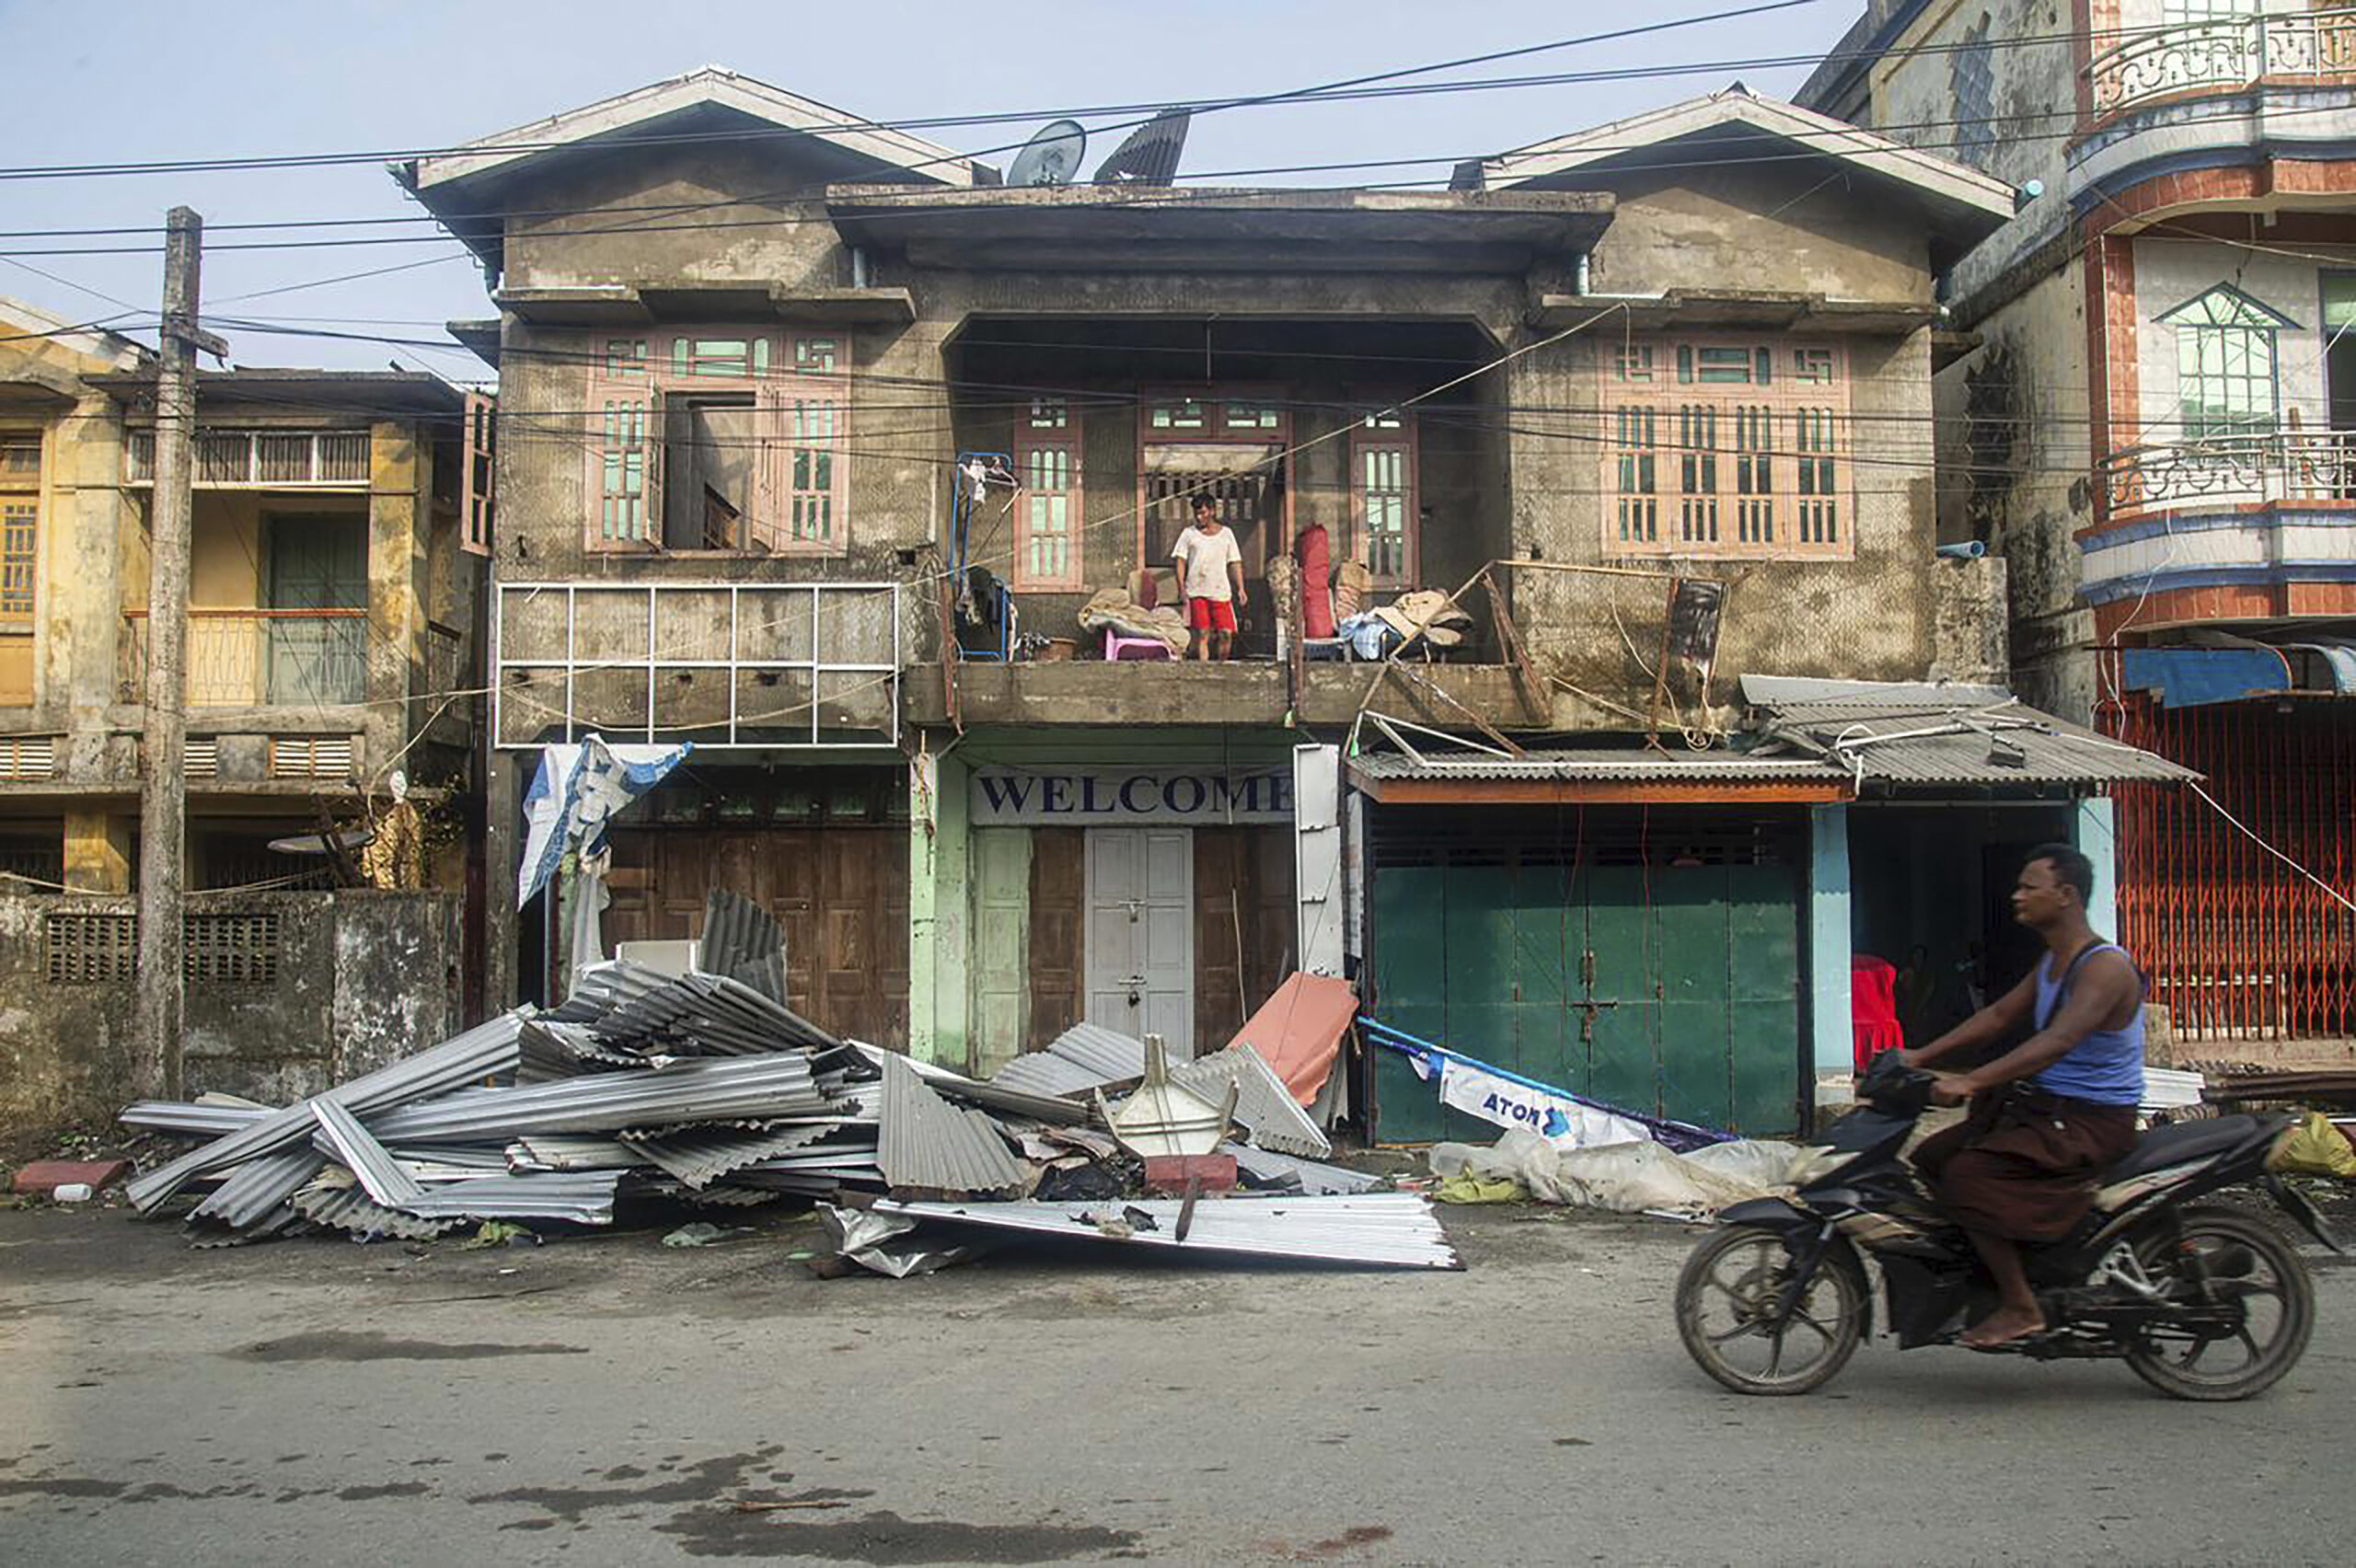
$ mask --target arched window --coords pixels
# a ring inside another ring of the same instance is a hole
[[[2277,332],[2296,324],[2232,286],[2221,284],[2160,317],[2177,329],[2178,402],[2185,436],[2190,439],[2269,433],[2276,428],[2279,400]]]

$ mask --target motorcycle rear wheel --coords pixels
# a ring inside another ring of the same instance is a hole
[[[1844,1241],[1826,1256],[1788,1320],[1777,1328],[1768,1322],[1789,1273],[1790,1261],[1779,1234],[1759,1227],[1737,1226],[1715,1231],[1698,1245],[1680,1273],[1674,1300],[1680,1337],[1697,1365],[1718,1383],[1737,1392],[1756,1395],[1798,1395],[1819,1389],[1841,1370],[1865,1335],[1868,1292],[1862,1267]]]
[[[2125,1350],[2127,1365],[2151,1386],[2177,1399],[2226,1402],[2248,1398],[2269,1387],[2297,1364],[2311,1335],[2315,1314],[2313,1277],[2287,1236],[2265,1219],[2222,1206],[2187,1208],[2178,1216],[2177,1233],[2157,1230],[2136,1242],[2137,1258],[2150,1280],[2162,1286],[2184,1280],[2192,1263],[2225,1262],[2239,1269],[2246,1252],[2248,1268],[2218,1282],[2243,1303],[2246,1321],[2230,1336],[2143,1331]]]

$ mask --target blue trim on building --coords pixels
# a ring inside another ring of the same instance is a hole
[[[2258,531],[2291,525],[2356,528],[2356,510],[2320,512],[2295,506],[2274,505],[2262,511],[2224,513],[2172,513],[2139,521],[2078,542],[2082,555],[2089,555],[2155,536],[2239,528]]]
[[[2291,561],[2246,566],[2211,567],[2132,574],[2105,582],[2083,585],[2079,593],[2087,604],[2098,605],[2123,598],[2189,588],[2321,582],[2356,582],[2356,561]]]
[[[2081,219],[2125,190],[2170,174],[2259,164],[2269,160],[2305,161],[2356,161],[2356,141],[2287,141],[2274,137],[2259,141],[2182,151],[2129,164],[2073,192],[2069,200],[2073,219]],[[2165,129],[2167,121],[2157,121],[2138,131]],[[2216,100],[2204,98],[2203,105],[2212,105]]]

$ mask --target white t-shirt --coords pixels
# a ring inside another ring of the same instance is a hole
[[[1191,525],[1183,531],[1173,548],[1172,559],[1179,570],[1184,594],[1186,597],[1225,602],[1233,596],[1229,566],[1241,564],[1242,558],[1232,529],[1223,527],[1215,535],[1207,535]]]

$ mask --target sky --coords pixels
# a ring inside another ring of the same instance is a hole
[[[1260,94],[1740,7],[1747,0],[1648,0],[1610,7],[1507,0],[1204,0],[1153,8],[1086,0],[1009,0],[988,8],[907,0],[886,6],[569,0],[567,4],[235,0],[209,5],[0,0],[0,29],[16,68],[0,103],[0,168],[288,154],[402,152],[452,145],[712,63],[875,120],[1014,112],[1016,122],[914,133],[1004,167],[1011,144],[1068,108]],[[439,349],[226,329],[238,364],[422,369],[472,381],[486,369],[441,332],[443,321],[491,315],[480,271],[429,225],[237,232],[225,225],[414,216],[420,212],[376,161],[326,167],[0,179],[0,231],[159,225],[165,210],[185,202],[206,219],[203,309],[293,329],[433,340]],[[1244,108],[1195,117],[1180,171],[1193,173],[1378,159],[1448,160],[1504,151],[1743,82],[1766,97],[1791,94],[1819,56],[1861,12],[1863,0],[1807,0],[1783,9],[1434,75],[1432,81],[1585,71],[1650,72],[1646,77],[1357,101]],[[0,234],[0,292],[79,323],[112,316],[152,322],[160,286],[159,235],[36,237]],[[1445,181],[1442,161],[1220,182],[1299,185]],[[394,236],[406,241],[294,249],[231,246]],[[1091,141],[1089,168],[1126,134],[1115,130]],[[133,248],[134,254],[32,254],[91,247]],[[403,271],[317,286],[318,281],[391,266]]]

